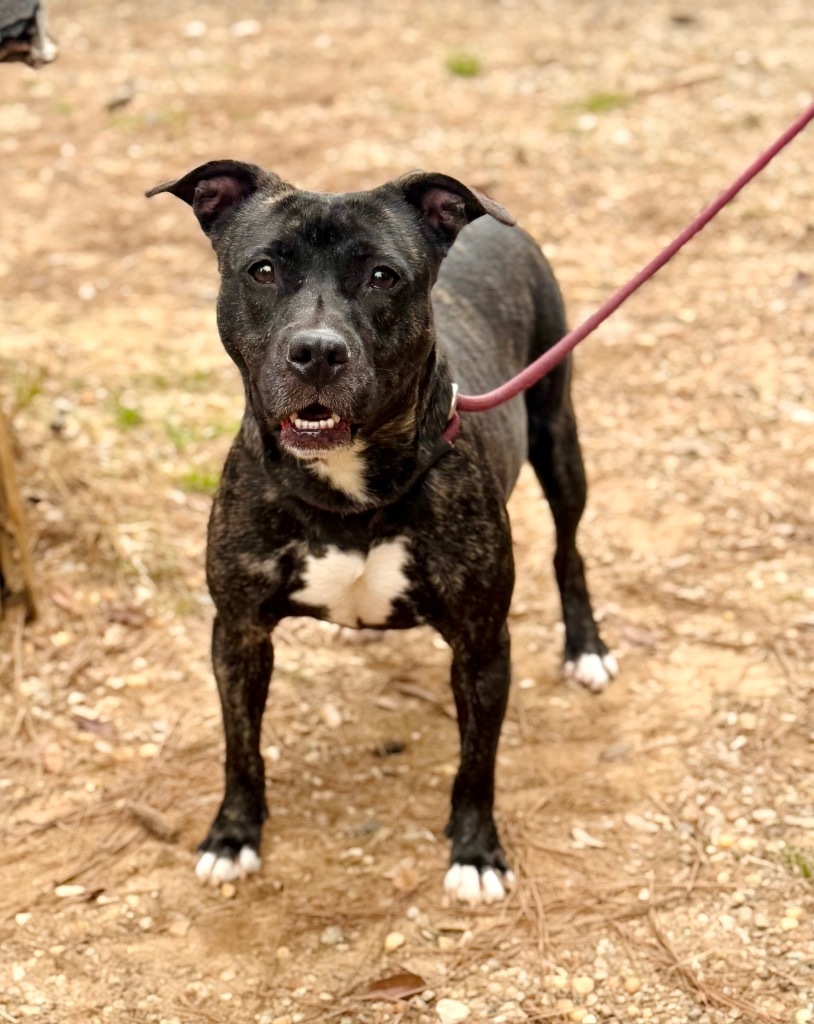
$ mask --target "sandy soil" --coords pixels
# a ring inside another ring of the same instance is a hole
[[[581,538],[605,635],[620,658],[621,678],[599,699],[569,690],[559,679],[561,632],[551,570],[551,520],[530,474],[512,499],[519,577],[512,619],[516,684],[499,760],[498,813],[521,886],[506,905],[474,911],[445,905],[439,889],[448,853],[441,833],[457,754],[444,647],[426,631],[358,641],[308,621],[283,624],[264,743],[273,797],[263,875],[236,889],[203,890],[192,876],[193,852],[220,798],[221,727],[207,653],[211,613],[201,571],[208,500],[241,410],[241,388],[214,330],[215,261],[187,208],[165,196],[147,203],[142,191],[211,157],[249,158],[310,189],[364,189],[413,167],[442,170],[494,194],[541,241],[560,275],[573,323],[586,316],[810,102],[814,22],[808,0],[761,3],[529,2],[215,3],[53,3],[60,59],[45,71],[0,68],[0,184],[2,188],[0,395],[13,418],[40,582],[41,618],[23,632],[12,615],[0,635],[0,1020],[75,1022],[359,1022],[515,1021],[798,1022],[814,1019],[813,551],[814,134],[803,136],[684,254],[579,351],[576,396],[592,490]],[[406,745],[400,755],[380,756],[388,741]]]

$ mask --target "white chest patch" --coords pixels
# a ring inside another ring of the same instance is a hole
[[[329,620],[340,625],[358,628],[385,624],[391,612],[394,601],[408,592],[409,582],[404,570],[409,558],[406,541],[402,537],[373,546],[366,556],[360,552],[347,552],[331,546],[322,557],[306,556],[303,578],[304,585],[291,595],[291,599],[299,604],[327,609]]]
[[[365,481],[365,463],[362,453],[364,446],[355,440],[351,448],[343,448],[312,459],[306,463],[309,468],[328,481],[331,486],[341,491],[360,504],[364,504],[368,498]]]

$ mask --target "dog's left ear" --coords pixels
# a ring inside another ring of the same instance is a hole
[[[408,202],[418,210],[423,225],[431,237],[445,248],[449,248],[461,230],[473,220],[488,214],[505,225],[514,225],[515,221],[505,208],[480,192],[466,186],[456,179],[443,174],[416,171],[395,180],[392,185],[401,191]]]

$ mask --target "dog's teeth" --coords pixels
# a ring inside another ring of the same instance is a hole
[[[310,431],[331,430],[338,426],[341,420],[341,416],[331,411],[325,418],[317,420],[306,420],[294,413],[289,416],[289,420],[296,429],[304,431]]]

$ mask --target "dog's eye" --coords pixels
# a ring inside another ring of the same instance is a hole
[[[261,284],[270,284],[275,282],[275,274],[274,269],[270,262],[266,260],[257,263],[250,268],[249,272],[255,281]]]
[[[399,278],[395,271],[388,267],[384,266],[378,266],[372,271],[369,283],[370,287],[379,290],[390,290],[397,284]]]

